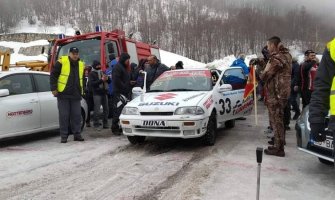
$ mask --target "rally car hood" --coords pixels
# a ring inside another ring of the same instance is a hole
[[[197,92],[168,92],[150,93],[146,93],[136,98],[127,104],[127,107],[136,107],[138,108],[140,112],[174,112],[176,108],[180,107],[189,106],[197,106],[202,99],[206,96],[207,96],[208,92],[204,91],[201,91]]]

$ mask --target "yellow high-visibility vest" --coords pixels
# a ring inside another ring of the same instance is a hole
[[[58,79],[58,81],[57,88],[58,92],[63,92],[66,87],[71,68],[70,63],[68,56],[62,56],[59,60],[59,61],[62,65],[62,67],[60,75]],[[84,62],[80,61],[79,62],[79,77],[81,90],[81,94],[83,94],[83,82],[84,66]]]
[[[335,115],[335,77],[334,75],[331,88],[330,97],[330,115]],[[331,58],[335,63],[335,38],[327,44],[327,49],[328,49],[330,53]]]

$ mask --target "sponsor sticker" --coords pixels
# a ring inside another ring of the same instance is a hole
[[[161,127],[164,126],[162,127],[166,126],[166,125],[165,121],[143,121],[143,126],[148,126]]]
[[[177,102],[145,102],[143,103],[139,103],[138,107],[139,106],[177,106],[180,104]]]
[[[166,72],[159,77],[158,79],[163,79],[171,77],[193,77],[197,76],[204,77],[211,77],[211,72],[208,70],[192,70],[188,71],[180,70],[174,70],[176,71],[172,71]]]
[[[204,103],[203,106],[207,107],[205,108],[208,109],[213,103],[213,99],[211,95]]]
[[[253,104],[253,100],[252,96],[249,96],[248,98],[244,100],[242,104],[237,104],[236,107],[234,107],[233,115],[236,115],[242,112],[250,111],[250,109],[252,109]]]
[[[34,110],[30,109],[28,110],[24,110],[11,112],[7,112],[7,118],[18,117],[23,116],[32,115],[33,111]]]
[[[155,97],[155,99],[163,101],[163,100],[172,99],[176,97],[177,95],[178,94],[170,93],[164,93],[166,94],[161,94]]]
[[[183,99],[183,101],[187,102],[188,101],[195,98],[203,95],[204,94],[206,93],[199,93],[201,94],[196,94],[187,98]]]

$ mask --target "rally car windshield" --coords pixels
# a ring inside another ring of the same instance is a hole
[[[100,55],[101,57],[100,51],[100,40],[96,39],[92,39],[88,40],[85,40],[77,41],[66,44],[62,46],[59,46],[57,60],[62,56],[68,55],[70,47],[77,47],[79,50],[79,54],[80,58],[86,65],[90,65],[92,64],[94,60],[96,60],[100,61]]]
[[[159,92],[180,91],[208,91],[212,90],[213,86],[210,71],[206,70],[195,70],[191,71],[181,70],[177,70],[175,71],[170,71],[166,72],[159,77],[151,86],[150,88],[150,92]]]

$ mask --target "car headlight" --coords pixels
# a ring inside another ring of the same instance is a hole
[[[204,114],[204,110],[200,107],[196,106],[192,106],[188,107],[183,107],[177,108],[174,114],[177,115],[200,115]]]
[[[125,115],[139,115],[139,113],[138,108],[134,107],[124,107],[122,111],[122,114]]]

